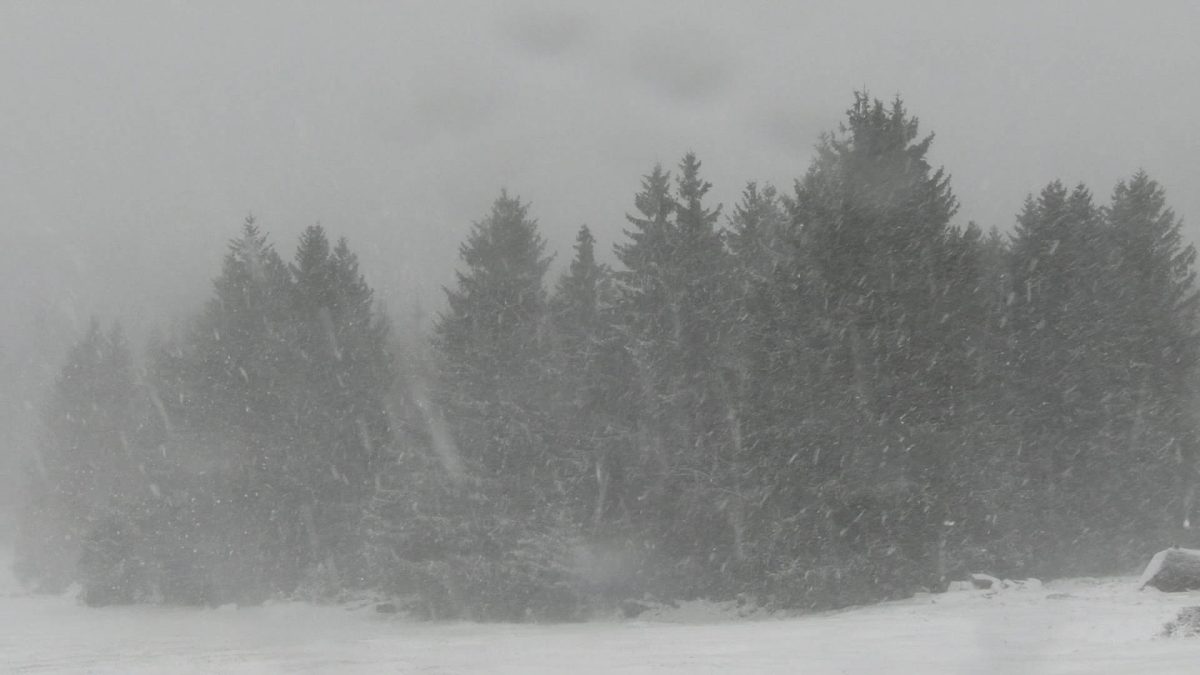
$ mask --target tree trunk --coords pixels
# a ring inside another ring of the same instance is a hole
[[[1149,586],[1165,592],[1177,592],[1200,589],[1200,550],[1172,548],[1161,551],[1154,556],[1146,568],[1139,583],[1139,590]]]

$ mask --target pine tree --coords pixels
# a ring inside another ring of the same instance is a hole
[[[503,192],[487,217],[475,224],[460,250],[465,269],[459,272],[457,287],[447,291],[449,307],[435,327],[442,376],[436,402],[444,412],[447,429],[442,430],[440,416],[427,413],[419,423],[402,423],[399,452],[381,476],[367,513],[369,563],[386,590],[415,595],[422,603],[414,609],[436,616],[512,620],[574,617],[580,601],[570,582],[567,564],[575,543],[569,526],[561,528],[558,508],[564,495],[562,457],[552,440],[547,365],[546,294],[542,284],[550,259],[543,254],[545,245],[525,205]]]
[[[1027,527],[1039,564],[1065,571],[1084,572],[1066,567],[1091,543],[1081,537],[1069,542],[1061,536],[1068,531],[1098,532],[1088,496],[1098,485],[1092,476],[1103,463],[1104,434],[1110,390],[1105,376],[1110,329],[1104,286],[1110,244],[1098,209],[1085,185],[1069,190],[1056,180],[1045,187],[1036,199],[1029,198],[1018,218],[1011,254],[1012,299],[1008,358],[1018,376],[1013,381],[1015,416],[1021,426],[1021,460],[1012,467],[1029,483],[1029,498],[1045,514]]]
[[[457,273],[457,287],[446,291],[449,307],[435,326],[437,347],[442,360],[443,402],[456,430],[458,446],[467,464],[487,479],[504,481],[512,488],[504,491],[504,499],[531,510],[547,501],[544,467],[552,464],[546,436],[544,371],[540,360],[546,348],[544,326],[547,298],[542,281],[550,263],[536,222],[528,217],[528,206],[502,192],[485,219],[476,223],[459,252],[466,269]]]
[[[558,283],[549,306],[553,332],[555,415],[561,423],[557,436],[573,450],[567,457],[569,469],[566,473],[569,509],[578,523],[590,522],[595,528],[620,518],[632,498],[628,467],[633,466],[631,439],[636,415],[626,395],[631,368],[623,340],[616,326],[616,293],[611,268],[595,260],[595,240],[588,227],[582,226],[577,236],[574,258]]]
[[[230,241],[220,275],[213,281],[214,296],[180,341],[157,355],[160,394],[169,418],[182,428],[203,429],[225,428],[247,435],[246,455],[227,459],[244,465],[247,470],[268,471],[268,465],[282,461],[268,439],[288,420],[283,396],[288,373],[292,371],[288,349],[291,284],[288,269],[251,217],[246,219],[240,237]]]
[[[1197,362],[1197,292],[1195,284],[1195,248],[1182,242],[1181,223],[1167,206],[1163,189],[1142,171],[1115,186],[1110,207],[1104,211],[1109,257],[1100,284],[1104,309],[1104,352],[1095,363],[1105,386],[1105,431],[1100,468],[1112,486],[1110,499],[1092,510],[1098,515],[1109,512],[1105,528],[1136,541],[1153,533],[1162,539],[1178,537],[1178,526],[1188,518],[1188,494],[1195,477],[1196,418],[1191,411],[1193,379]]]
[[[743,191],[741,200],[734,208],[730,220],[728,244],[737,268],[744,272],[743,293],[748,289],[747,283],[767,281],[771,278],[777,267],[788,258],[787,243],[788,218],[783,201],[773,185],[760,186],[751,181]]]
[[[891,419],[935,421],[952,406],[953,390],[924,387],[926,369],[937,366],[950,343],[940,331],[951,326],[945,294],[955,284],[963,283],[945,265],[952,218],[958,207],[943,170],[934,170],[925,159],[934,137],[918,138],[918,120],[910,117],[898,98],[889,107],[858,93],[841,137],[827,137],[818,148],[818,157],[796,189],[797,222],[803,231],[804,244],[828,288],[827,298],[832,316],[844,332],[846,374],[853,379],[865,411]]]
[[[1071,466],[1071,458],[1077,448],[1076,439],[1082,439],[1101,422],[1102,411],[1097,405],[1105,393],[1097,390],[1095,355],[1101,347],[1098,317],[1103,315],[1098,283],[1102,278],[1104,257],[1098,248],[1103,240],[1099,209],[1093,205],[1090,193],[1081,185],[1070,192],[1057,180],[1043,189],[1037,200],[1028,199],[1018,221],[1012,251],[1013,304],[1014,360],[1021,373],[1024,390],[1020,398],[1026,407],[1026,431],[1033,438],[1040,449],[1026,456],[1039,464],[1034,468],[1038,484],[1054,484]]]
[[[295,338],[291,321],[292,283],[288,269],[252,218],[247,218],[238,237],[230,240],[220,273],[213,281],[213,295],[201,312],[172,336],[151,346],[148,358],[148,381],[162,435],[160,454],[163,461],[155,463],[153,481],[160,496],[153,510],[165,565],[177,568],[180,586],[219,583],[223,600],[243,602],[261,599],[271,592],[293,592],[309,559],[307,534],[299,524],[290,464],[298,433],[289,405],[298,364],[291,346]]]
[[[575,246],[575,256],[570,263],[567,273],[560,278],[552,304],[554,319],[558,332],[576,342],[584,342],[588,337],[597,333],[601,318],[603,295],[606,290],[609,270],[597,262],[595,256],[595,239],[586,225],[578,231]]]
[[[294,592],[301,583],[330,585],[359,577],[355,531],[392,434],[384,404],[394,377],[387,347],[387,324],[373,307],[373,292],[360,274],[357,259],[344,239],[332,247],[322,227],[312,226],[302,234],[293,265],[286,265],[250,218],[237,239],[232,240],[219,277],[214,282],[214,297],[186,335],[154,351],[151,370],[162,412],[171,428],[169,446],[181,455],[190,455],[187,469],[176,472],[177,493],[198,490],[194,474],[215,473],[224,478],[213,494],[203,494],[219,517],[242,521],[241,529],[251,541],[239,544],[248,579],[285,594]],[[247,588],[238,592],[257,593],[263,589]]]
[[[369,493],[390,435],[384,401],[392,382],[392,368],[387,349],[387,325],[372,307],[373,293],[358,271],[357,259],[343,238],[332,251],[322,227],[312,225],[302,234],[291,271],[293,281],[289,331],[295,366],[288,386],[290,422],[296,429],[295,442],[289,450],[291,468],[287,470],[297,492],[298,506],[314,549],[313,554],[333,577],[353,558],[347,553],[357,548],[348,538]]]
[[[130,352],[119,324],[106,333],[94,319],[80,341],[72,347],[42,413],[43,432],[40,440],[37,465],[31,476],[30,499],[23,514],[17,546],[15,568],[19,577],[41,589],[55,591],[77,579],[81,543],[103,518],[121,506],[122,499],[146,491],[139,476],[137,442],[139,408]]]
[[[690,152],[681,161],[674,191],[670,189],[670,176],[658,166],[643,179],[643,190],[634,199],[639,215],[627,217],[634,228],[626,232],[629,241],[615,248],[624,269],[618,273],[622,324],[640,380],[633,394],[641,408],[642,446],[651,479],[640,516],[663,545],[659,551],[694,569],[720,570],[738,556],[742,522],[741,495],[731,485],[737,450],[736,365],[730,342],[734,320],[728,257],[717,223],[721,208],[708,208],[703,201],[711,186],[700,177],[700,161]],[[694,574],[684,582],[701,583]]]
[[[835,521],[837,509],[862,510],[864,524],[876,508],[888,512],[887,524],[872,531],[858,525],[839,535],[844,565],[859,561],[870,564],[881,551],[899,550],[899,558],[874,583],[902,593],[925,574],[925,584],[940,584],[939,542],[943,539],[942,523],[952,520],[953,462],[958,454],[954,433],[973,380],[968,355],[975,348],[968,336],[977,312],[959,291],[978,288],[977,270],[971,259],[976,236],[955,230],[950,223],[958,207],[946,174],[926,160],[933,136],[920,137],[918,123],[897,98],[889,107],[859,92],[840,135],[824,137],[807,175],[797,185],[793,215],[796,232],[819,281],[816,304],[826,322],[821,340],[828,358],[824,385],[831,400],[841,400],[847,391],[858,413],[857,429],[834,432],[839,439],[855,438],[854,444],[841,443],[836,484],[845,494],[827,491],[840,506],[829,512]]]
[[[1120,351],[1128,357],[1135,380],[1128,383],[1130,389],[1170,407],[1168,416],[1182,416],[1191,392],[1189,374],[1195,366],[1198,357],[1196,340],[1197,292],[1195,285],[1196,248],[1183,242],[1181,222],[1167,206],[1163,189],[1144,172],[1138,172],[1129,180],[1118,183],[1105,216],[1112,243],[1114,261],[1109,275],[1114,294],[1111,299],[1118,305],[1123,326]]]
[[[303,233],[291,271],[294,279],[294,330],[300,377],[304,378],[295,410],[305,443],[314,444],[319,456],[313,459],[309,488],[320,492],[319,479],[331,478],[329,498],[338,494],[359,499],[369,486],[375,463],[389,437],[383,402],[392,381],[390,358],[386,350],[388,325],[373,307],[373,292],[359,272],[357,259],[344,239],[339,240],[332,252],[322,227],[312,226]]]

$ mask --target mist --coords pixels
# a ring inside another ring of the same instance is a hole
[[[1022,3],[1001,8],[948,7],[940,2],[907,6],[771,3],[692,9],[685,4],[590,6],[584,3],[447,3],[434,9],[378,2],[337,8],[319,3],[126,3],[97,8],[14,3],[3,8],[0,77],[9,102],[3,110],[6,281],[19,312],[5,327],[24,335],[32,307],[53,306],[55,315],[117,314],[139,324],[202,293],[225,241],[250,212],[283,242],[317,221],[359,242],[370,279],[399,311],[418,286],[436,303],[462,236],[502,186],[532,202],[555,249],[565,249],[576,226],[588,222],[606,246],[618,238],[639,176],[657,160],[668,164],[689,149],[703,157],[718,201],[731,204],[747,179],[787,186],[806,169],[817,135],[835,129],[850,92],[863,87],[884,99],[900,92],[926,128],[938,132],[935,161],[951,169],[965,220],[1009,228],[1024,196],[1054,177],[1106,188],[1139,167],[1160,179],[1187,221],[1200,207],[1190,186],[1198,176],[1190,151],[1195,139],[1186,84],[1197,79],[1196,47],[1188,30],[1200,12],[1189,2],[1158,3],[1154,12],[1134,12],[1122,3]]]
[[[1079,185],[1088,186],[1096,220],[1108,217],[1113,188],[1144,170],[1181,222],[1182,247],[1200,239],[1195,83],[1200,81],[1199,6],[1185,0],[1156,3],[1150,12],[1119,2],[1009,3],[992,7],[938,3],[687,3],[478,2],[408,3],[227,2],[6,3],[0,7],[0,235],[0,514],[16,512],[41,433],[44,411],[69,350],[87,335],[93,319],[124,326],[140,378],[147,370],[146,344],[179,332],[204,311],[232,242],[254,239],[241,228],[249,216],[286,264],[313,226],[348,241],[376,312],[391,323],[392,350],[426,354],[469,269],[461,250],[480,227],[520,212],[544,240],[545,290],[553,296],[559,276],[570,272],[581,225],[595,238],[595,258],[619,272],[639,212],[635,199],[658,164],[678,180],[692,154],[701,161],[716,228],[728,226],[750,180],[793,200],[825,139],[838,137],[860,92],[887,103],[897,99],[934,141],[925,162],[946,171],[958,208],[948,210],[948,230],[1017,233],[1019,213],[1033,221]],[[430,425],[441,460],[457,465],[452,430],[435,403],[433,365],[402,365],[398,399],[423,412],[406,423]],[[615,544],[615,536],[574,550],[609,575],[627,576],[654,564]],[[904,425],[907,412],[880,403],[879,426]],[[595,522],[601,522],[607,475],[595,486]],[[1171,502],[1172,518],[1192,506],[1192,491],[1178,489],[1183,506]],[[1113,399],[1128,399],[1147,385],[1131,380]],[[1010,400],[997,428],[1018,417]],[[13,534],[0,517],[0,548]],[[1011,394],[1030,403],[1042,392]]]

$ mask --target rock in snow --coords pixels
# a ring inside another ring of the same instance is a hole
[[[975,588],[983,590],[995,589],[999,589],[1001,585],[1001,581],[997,578],[987,574],[975,573],[970,575],[970,580]]]
[[[1165,592],[1177,592],[1200,589],[1200,550],[1176,548],[1172,548],[1161,551],[1154,555],[1143,573],[1138,585],[1139,588],[1152,587]]]

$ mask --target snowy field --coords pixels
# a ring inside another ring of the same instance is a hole
[[[0,593],[0,673],[547,673],[581,675],[592,673],[910,673],[933,674],[1004,673],[1200,673],[1200,638],[1161,638],[1156,634],[1181,606],[1200,605],[1200,594],[1171,595],[1134,591],[1135,579],[1063,581],[1040,589],[999,592],[965,591],[807,617],[740,619],[719,607],[694,605],[662,612],[645,620],[564,625],[493,625],[417,623],[358,610],[291,603],[252,608],[206,610],[146,607],[87,609],[68,598],[29,597],[16,592],[9,581]]]

